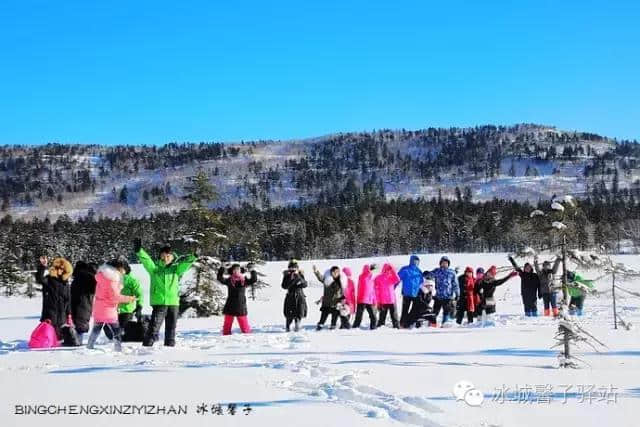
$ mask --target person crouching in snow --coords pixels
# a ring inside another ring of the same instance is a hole
[[[42,290],[43,296],[42,303],[41,322],[48,321],[55,329],[59,340],[61,337],[61,329],[64,324],[72,322],[70,298],[70,291],[69,280],[73,273],[73,269],[71,263],[65,259],[60,257],[54,259],[47,273],[48,259],[46,256],[41,256],[36,271],[36,281],[42,285]]]
[[[479,295],[480,301],[476,308],[476,316],[481,316],[483,312],[486,313],[486,318],[489,322],[493,322],[493,315],[496,311],[496,304],[494,294],[496,287],[501,285],[508,281],[509,279],[518,275],[517,271],[513,271],[508,275],[501,279],[496,279],[497,270],[497,266],[491,266],[486,272],[481,280],[475,282],[475,293]]]
[[[377,326],[377,318],[375,310],[376,303],[376,296],[374,284],[374,278],[373,274],[377,268],[376,264],[365,264],[358,278],[357,299],[357,306],[355,319],[353,324],[353,328],[359,328],[362,321],[363,314],[366,309],[370,321],[369,326],[370,330],[374,330]]]
[[[390,312],[391,319],[393,328],[398,329],[400,327],[397,315],[395,303],[396,303],[395,289],[401,281],[399,276],[391,264],[385,263],[380,274],[377,275],[374,280],[374,284],[376,295],[376,300],[380,311],[378,323],[378,327],[385,325],[387,312]]]
[[[467,312],[467,323],[469,324],[473,323],[474,316],[476,308],[475,307],[476,302],[475,287],[475,279],[473,269],[472,267],[466,267],[464,274],[458,277],[458,281],[460,292],[460,296],[457,302],[456,315],[456,323],[460,325],[464,317],[464,313]]]
[[[121,263],[116,261],[100,267],[96,275],[96,291],[94,299],[92,314],[93,316],[93,326],[88,341],[87,348],[93,349],[95,343],[103,328],[109,328],[113,337],[115,351],[121,351],[121,340],[120,327],[118,321],[118,305],[121,303],[135,303],[135,296],[130,296],[122,295],[121,291],[123,284],[123,275],[117,270],[123,267]]]
[[[135,253],[150,277],[150,303],[152,311],[149,327],[143,341],[143,346],[152,346],[158,340],[159,332],[163,322],[165,323],[164,346],[175,346],[175,334],[179,309],[179,286],[181,278],[191,267],[197,258],[194,254],[185,257],[177,258],[168,245],[163,247],[160,251],[160,259],[154,262],[149,255],[142,247],[141,239],[135,239],[133,243]]]
[[[323,285],[323,295],[321,299],[315,303],[321,303],[321,316],[316,328],[316,330],[321,330],[329,315],[331,315],[331,324],[330,329],[335,329],[338,317],[340,317],[341,323],[340,329],[349,329],[350,325],[345,312],[340,310],[345,305],[344,301],[345,299],[340,271],[340,267],[334,266],[322,275],[314,264],[313,271],[317,278]]]
[[[544,307],[544,316],[550,316],[551,312],[550,307],[552,310],[554,318],[558,316],[559,312],[557,305],[557,290],[558,285],[556,276],[561,262],[561,258],[557,256],[552,268],[551,262],[545,260],[540,268],[537,255],[534,256],[534,264],[535,270],[538,275],[540,283],[540,289],[542,296]]]
[[[297,261],[291,260],[288,265],[288,269],[283,272],[283,278],[281,287],[287,291],[284,303],[284,314],[286,321],[286,331],[289,332],[291,323],[294,322],[294,331],[299,331],[301,319],[306,317],[307,313],[307,308],[306,297],[303,289],[308,286],[303,273],[299,268]]]
[[[412,308],[407,317],[407,327],[411,327],[415,324],[415,328],[420,328],[425,320],[428,322],[429,326],[434,327],[436,326],[436,319],[431,306],[431,302],[433,299],[433,294],[435,283],[432,279],[427,277],[429,273],[425,273],[425,277],[423,283],[420,288]]]
[[[448,257],[444,256],[440,259],[439,267],[431,271],[430,275],[435,281],[436,293],[434,299],[434,312],[436,319],[441,308],[443,312],[442,325],[446,325],[451,315],[450,310],[452,300],[457,298],[459,294],[459,288],[455,271],[450,268],[450,261]]]
[[[525,312],[525,316],[530,317],[537,317],[537,299],[542,297],[539,278],[537,274],[530,263],[525,263],[523,268],[519,267],[514,258],[510,256],[509,260],[517,272],[521,280],[521,295]]]
[[[247,316],[248,315],[246,295],[246,287],[254,285],[257,281],[257,274],[255,270],[250,270],[250,277],[245,277],[243,270],[239,264],[233,264],[229,271],[230,275],[226,277],[224,265],[218,271],[217,280],[228,287],[228,292],[227,298],[223,309],[224,319],[222,335],[230,335],[234,318],[237,318],[242,333],[250,333],[251,331]]]

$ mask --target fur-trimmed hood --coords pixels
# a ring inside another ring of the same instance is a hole
[[[64,258],[60,257],[54,259],[51,266],[49,270],[49,276],[60,279],[64,282],[68,281],[71,276],[72,276],[73,272],[73,268],[71,263]],[[58,270],[59,268],[63,269],[61,275]]]
[[[108,281],[113,282],[118,282],[123,283],[123,275],[119,271],[112,267],[104,263],[98,270],[97,275],[103,275]]]

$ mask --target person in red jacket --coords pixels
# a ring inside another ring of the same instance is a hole
[[[474,315],[476,308],[475,282],[474,272],[472,267],[466,267],[464,274],[458,277],[458,281],[460,290],[460,296],[457,302],[456,315],[456,320],[457,324],[462,324],[465,311],[467,314],[467,323],[473,323]]]

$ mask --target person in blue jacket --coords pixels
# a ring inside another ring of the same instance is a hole
[[[442,325],[446,324],[450,317],[451,301],[457,299],[460,293],[459,287],[455,271],[450,268],[450,259],[444,255],[439,262],[440,267],[428,273],[435,281],[435,288],[434,307],[433,309],[436,319],[439,314],[441,307],[443,312]]]
[[[417,255],[411,255],[409,265],[403,267],[399,270],[398,275],[402,281],[402,297],[403,295],[402,310],[400,323],[403,328],[407,328],[408,315],[412,307],[416,302],[419,290],[423,282],[422,272],[419,267],[420,260]]]

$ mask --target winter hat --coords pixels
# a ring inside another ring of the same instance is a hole
[[[414,264],[414,261],[420,262],[420,258],[416,255],[411,255],[410,260],[410,264]]]
[[[497,273],[497,267],[494,265],[493,265],[488,269],[487,273],[495,277],[495,276]]]
[[[371,263],[369,266],[370,271],[373,271],[371,272],[378,270],[378,265],[375,263]]]
[[[291,259],[288,265],[288,269],[296,269],[298,268],[298,264],[297,260],[293,259]]]
[[[473,268],[469,266],[467,266],[464,271],[465,274],[469,272],[473,273]]]
[[[343,267],[342,271],[347,277],[351,277],[352,276],[352,272],[350,268],[348,267]]]
[[[549,268],[551,266],[551,262],[547,260],[546,259],[543,263],[543,268]]]
[[[479,266],[476,270],[476,274],[484,274],[485,272],[484,268],[480,267]]]
[[[441,257],[439,264],[440,264],[444,261],[446,261],[449,267],[451,264],[450,259],[446,256],[442,256],[444,257]]]
[[[72,275],[73,271],[73,267],[69,261],[61,257],[54,259],[51,267],[49,270],[49,275],[60,279],[63,281],[67,281]]]
[[[229,269],[229,272],[231,275],[236,268],[240,269],[241,268],[240,264],[236,263],[234,263],[234,265],[233,263]]]

